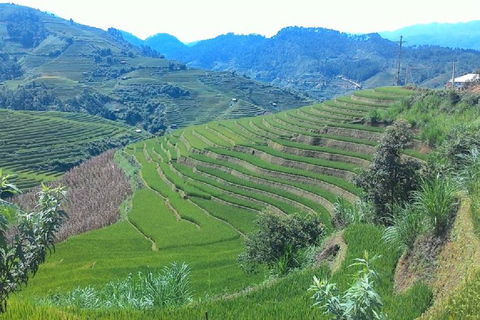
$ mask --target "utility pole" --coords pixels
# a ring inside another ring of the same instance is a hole
[[[399,46],[398,61],[397,71],[396,84],[398,86],[400,85],[400,81],[401,65],[402,48],[403,40],[403,36],[400,36]]]
[[[453,61],[452,75],[451,86],[452,90],[455,90],[455,61]]]

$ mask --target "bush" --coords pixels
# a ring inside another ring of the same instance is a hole
[[[301,266],[301,251],[309,246],[317,244],[320,240],[324,233],[324,228],[319,217],[311,215],[301,215],[285,216],[269,212],[265,212],[260,215],[256,222],[259,230],[248,235],[245,251],[239,257],[239,261],[242,268],[247,272],[253,272],[261,265],[266,265],[276,274],[286,274],[289,270]]]
[[[5,312],[7,307],[7,300],[10,294],[19,290],[22,285],[26,285],[30,277],[36,274],[40,266],[45,260],[48,252],[54,250],[55,235],[66,216],[64,212],[60,210],[60,203],[66,194],[61,187],[51,189],[42,185],[42,189],[37,195],[37,205],[33,211],[25,213],[4,200],[0,201],[0,237],[0,314]],[[18,192],[17,188],[8,182],[10,175],[4,175],[0,168],[0,198],[3,192]],[[14,208],[16,221],[14,225],[9,225],[3,215],[3,207]]]
[[[393,125],[387,128],[385,135],[378,146],[372,162],[369,169],[360,173],[354,180],[355,185],[364,189],[366,199],[372,202],[375,210],[375,221],[381,223],[388,224],[393,216],[392,209],[395,203],[401,204],[409,201],[410,191],[417,189],[418,172],[420,168],[420,164],[416,161],[409,159],[402,159],[401,154],[411,142],[413,138],[411,130],[407,122],[400,120]]]
[[[445,233],[453,221],[454,213],[458,203],[457,194],[459,190],[458,184],[451,177],[437,175],[436,177],[428,180],[424,180],[419,190],[414,192],[413,195],[415,207],[419,210],[421,214],[428,218],[430,226],[435,235],[439,236]]]

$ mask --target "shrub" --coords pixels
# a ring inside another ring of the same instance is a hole
[[[55,234],[66,216],[64,212],[59,209],[61,202],[65,195],[65,193],[61,187],[51,189],[42,185],[42,189],[37,195],[38,201],[37,206],[34,211],[26,212],[20,211],[11,204],[5,201],[0,202],[0,206],[14,208],[16,221],[15,225],[9,225],[0,211],[0,313],[6,312],[7,300],[10,294],[20,289],[21,285],[26,285],[30,277],[34,275],[38,270],[41,263],[45,262],[47,251],[50,252],[54,248]],[[4,176],[0,169],[0,197],[4,191],[13,192],[18,192],[17,188],[8,182],[9,175]]]
[[[372,202],[375,209],[375,221],[382,223],[390,223],[392,216],[392,208],[395,203],[403,203],[409,200],[409,193],[417,188],[418,172],[420,168],[420,164],[416,161],[409,159],[402,159],[401,154],[412,141],[412,133],[407,122],[401,120],[387,128],[385,135],[378,146],[372,162],[370,168],[355,177],[354,182],[357,186],[363,188],[366,198]]]
[[[258,231],[251,233],[246,240],[246,245],[245,250],[239,257],[239,261],[242,268],[247,272],[252,272],[256,270],[259,265],[266,265],[276,274],[286,274],[289,270],[301,266],[301,251],[309,246],[317,244],[324,233],[324,229],[318,216],[308,215],[295,215],[289,216],[272,213],[267,211],[261,214],[256,223],[258,227]]]
[[[442,235],[452,223],[454,211],[458,204],[457,197],[457,193],[459,190],[459,186],[452,178],[445,176],[438,175],[431,179],[426,180],[425,179],[421,185],[420,190],[413,192],[414,203],[419,212],[429,219],[429,223],[435,235]]]

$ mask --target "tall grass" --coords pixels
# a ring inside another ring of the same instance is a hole
[[[352,204],[343,198],[337,196],[334,205],[334,218],[333,218],[335,226],[340,228],[345,227],[351,224],[362,223],[372,223],[374,218],[374,211],[373,204],[365,199],[358,200],[356,203]]]
[[[426,222],[421,211],[413,205],[407,204],[404,208],[397,205],[394,206],[393,215],[393,224],[385,229],[382,239],[393,248],[397,248],[403,251],[404,248],[412,249],[417,238],[421,234],[426,231]]]
[[[435,235],[442,235],[452,223],[454,211],[458,204],[457,194],[459,190],[458,184],[451,177],[438,175],[433,178],[424,181],[419,190],[413,192],[414,203],[417,209],[426,217],[427,217]]]
[[[192,300],[192,295],[189,285],[189,277],[190,269],[185,263],[181,264],[173,262],[170,267],[165,266],[161,273],[148,272],[144,274],[139,272],[136,277],[130,274],[126,279],[107,283],[103,288],[97,289],[90,286],[82,288],[78,287],[68,293],[57,293],[49,296],[41,302],[48,305],[52,305],[64,307],[73,307],[81,309],[135,309],[140,310],[162,308],[171,308],[186,304]]]
[[[465,164],[463,169],[461,172],[460,180],[463,186],[467,191],[472,200],[471,209],[471,213],[474,226],[476,234],[480,237],[480,151],[477,147],[473,147],[470,153],[463,157]]]

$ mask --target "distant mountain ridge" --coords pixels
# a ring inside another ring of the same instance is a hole
[[[281,30],[274,36],[270,38],[259,35],[237,35],[230,33],[211,39],[201,41],[190,47],[183,44],[172,36],[152,36],[144,43],[164,54],[168,58],[184,62],[189,66],[219,71],[233,71],[251,78],[286,88],[290,88],[304,92],[318,99],[327,99],[361,87],[368,88],[396,84],[399,46],[397,42],[382,38],[379,34],[354,35],[323,28],[288,27]],[[437,46],[403,47],[400,84],[404,84],[406,79],[409,83],[435,88],[443,86],[451,75],[452,61],[457,61],[457,74],[467,73],[480,69],[480,51],[452,49]],[[410,39],[405,35],[404,40],[410,43]]]
[[[400,36],[402,36],[409,40],[404,44],[407,46],[430,45],[436,45],[444,47],[480,50],[480,20],[461,23],[439,23],[421,24],[410,26],[393,31],[386,31],[378,33],[385,38],[394,41],[398,40]]]

